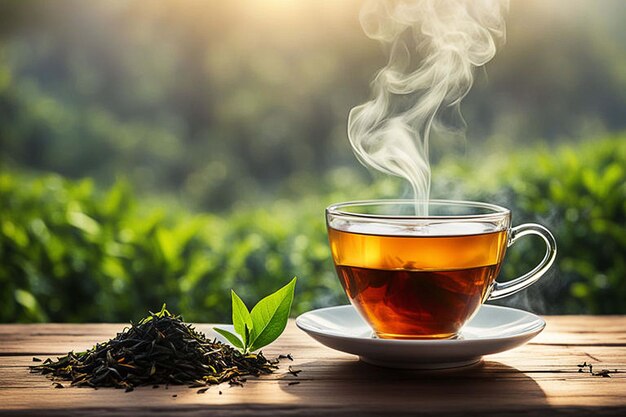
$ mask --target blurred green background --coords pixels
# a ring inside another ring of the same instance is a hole
[[[142,317],[147,309],[159,309],[162,303],[193,321],[229,321],[229,288],[234,288],[249,305],[298,275],[294,314],[318,307],[347,302],[334,273],[325,235],[323,209],[330,203],[348,199],[408,196],[405,183],[368,172],[353,156],[346,135],[346,119],[350,108],[370,98],[369,82],[386,60],[380,46],[364,35],[357,20],[361,1],[345,0],[130,1],[0,0],[0,322],[63,321],[125,321]],[[468,126],[465,142],[432,142],[433,197],[487,200],[513,208],[515,223],[530,221],[544,224],[556,234],[560,255],[550,275],[531,288],[500,303],[543,313],[626,314],[626,125],[626,4],[621,1],[512,0],[507,18],[507,42],[478,77],[462,108]],[[542,254],[541,242],[528,239],[509,251],[501,279],[518,275],[536,263]]]

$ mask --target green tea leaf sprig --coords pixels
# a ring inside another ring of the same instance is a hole
[[[223,336],[233,345],[238,348],[245,354],[255,351],[271,343],[279,337],[285,329],[293,301],[295,286],[297,278],[295,276],[288,284],[261,300],[249,311],[242,299],[231,289],[232,307],[232,317],[235,334],[227,330],[215,327],[214,330]]]

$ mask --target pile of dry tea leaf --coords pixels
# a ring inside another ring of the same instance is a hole
[[[228,345],[216,340],[207,340],[205,335],[197,331],[189,324],[184,323],[180,316],[171,314],[164,305],[160,312],[154,313],[125,329],[114,338],[106,342],[97,344],[88,351],[77,353],[71,352],[55,361],[48,359],[39,365],[31,367],[31,372],[46,374],[54,380],[68,380],[74,386],[125,388],[128,392],[140,385],[185,384],[195,387],[206,387],[211,384],[227,383],[241,385],[247,375],[257,376],[272,373],[277,367],[278,360],[270,361],[261,354],[244,354]]]

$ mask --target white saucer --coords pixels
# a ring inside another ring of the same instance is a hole
[[[534,314],[511,308],[489,305],[483,305],[475,316],[462,328],[460,339],[448,340],[395,340],[375,338],[371,329],[351,305],[318,309],[302,314],[296,320],[297,326],[322,344],[336,350],[356,355],[363,361],[372,364],[386,367],[410,369],[441,369],[468,366],[479,362],[483,355],[493,354],[511,349],[525,343],[541,332],[545,326],[545,321]]]

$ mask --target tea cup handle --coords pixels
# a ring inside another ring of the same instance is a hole
[[[533,269],[529,272],[515,279],[502,283],[495,281],[491,293],[488,299],[491,300],[502,298],[526,288],[534,283],[545,274],[554,262],[557,253],[556,240],[548,229],[538,224],[529,223],[520,225],[511,229],[507,247],[513,245],[518,238],[528,235],[536,235],[541,237],[546,244],[546,251],[544,256],[540,263]]]

